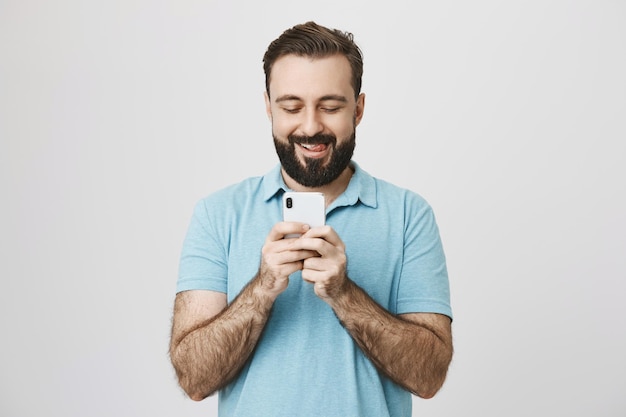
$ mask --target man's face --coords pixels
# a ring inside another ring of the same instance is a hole
[[[364,104],[364,94],[355,99],[351,81],[351,70],[348,60],[340,55],[317,59],[287,55],[277,60],[272,67],[269,87],[270,93],[266,98],[266,110],[272,122],[272,132],[277,152],[283,168],[287,175],[300,184],[309,187],[318,187],[331,183],[346,169],[351,159],[355,144],[355,129],[362,117]]]

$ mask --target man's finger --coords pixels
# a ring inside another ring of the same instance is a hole
[[[270,231],[266,239],[266,243],[274,242],[283,239],[286,235],[293,234],[303,234],[307,232],[310,228],[309,226],[303,223],[291,222],[280,222],[275,224],[273,228]]]

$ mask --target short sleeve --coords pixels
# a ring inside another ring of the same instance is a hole
[[[403,262],[398,293],[397,310],[398,314],[420,312],[438,313],[452,317],[448,276],[445,256],[438,228],[433,211],[429,204],[416,194],[410,194],[406,201],[405,222],[405,232]]]
[[[227,255],[224,241],[217,232],[215,214],[211,215],[207,207],[209,201],[205,199],[200,201],[196,204],[186,236],[184,240],[179,266],[179,272],[176,291],[180,292],[190,290],[211,290],[227,293]]]

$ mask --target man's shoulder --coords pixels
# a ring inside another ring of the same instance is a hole
[[[372,177],[375,183],[379,199],[387,199],[391,198],[395,199],[399,199],[421,205],[428,205],[428,203],[422,195],[411,189],[401,185],[376,177]]]
[[[429,206],[426,200],[417,192],[393,182],[373,175],[361,168],[356,162],[352,161],[352,165],[354,169],[354,175],[345,194],[348,200],[353,202],[360,201],[363,205],[374,209],[383,210],[388,210],[397,213],[400,208],[416,208]]]
[[[232,183],[227,185],[208,194],[205,198],[214,198],[227,197],[233,195],[240,195],[241,192],[246,192],[248,193],[253,192],[258,189],[263,180],[264,176],[251,176],[237,182]]]
[[[207,194],[199,200],[199,204],[201,204],[215,207],[218,206],[231,206],[251,198],[256,198],[260,195],[262,195],[262,188],[263,176],[255,176],[246,178],[238,182],[224,186]]]

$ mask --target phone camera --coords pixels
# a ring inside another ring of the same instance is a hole
[[[288,197],[286,200],[286,206],[288,209],[292,208],[293,204],[293,202],[291,197]]]

